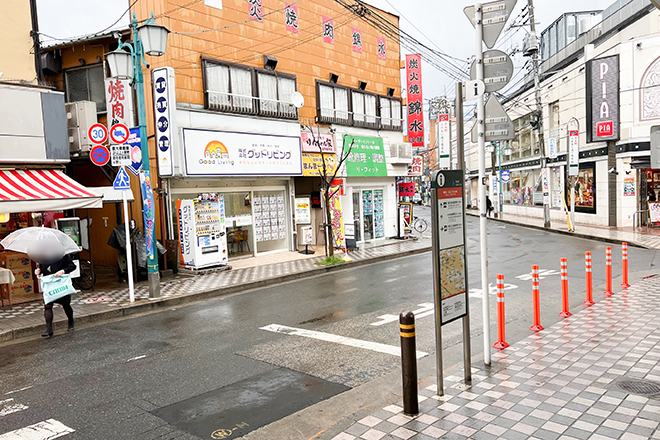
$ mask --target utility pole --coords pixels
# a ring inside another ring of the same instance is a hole
[[[30,33],[33,41],[33,49],[35,60],[35,67],[37,78],[38,83],[40,86],[43,82],[43,74],[41,62],[41,46],[40,42],[39,29],[37,7],[37,0],[30,0],[31,21],[32,29]]]
[[[536,104],[536,128],[540,145],[541,163],[542,170],[547,167],[545,149],[543,125],[543,112],[541,94],[539,64],[539,41],[536,32],[534,9],[533,0],[528,0],[528,5],[530,24],[530,34],[529,38],[532,45],[528,49],[532,58],[534,73],[535,96]],[[550,215],[549,193],[544,192],[544,228],[551,228]],[[547,180],[549,173],[545,173]]]

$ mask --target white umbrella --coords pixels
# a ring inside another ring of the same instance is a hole
[[[33,260],[40,263],[51,263],[57,261],[67,254],[79,252],[80,248],[68,235],[56,229],[41,227],[29,227],[18,230],[12,233],[5,238],[0,243],[5,249],[25,253]]]

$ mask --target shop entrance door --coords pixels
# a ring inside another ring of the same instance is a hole
[[[364,227],[363,231],[364,241],[371,241],[374,237],[374,215],[373,194],[373,190],[362,190],[362,203],[363,223]]]
[[[362,241],[362,227],[360,203],[360,190],[355,190],[352,194],[353,217],[355,233],[355,238],[356,242]]]

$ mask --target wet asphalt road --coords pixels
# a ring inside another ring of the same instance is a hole
[[[255,381],[274,375],[288,383],[324,379],[329,394],[367,383],[373,378],[398,367],[400,360],[392,355],[309,338],[263,331],[260,327],[275,324],[397,346],[399,337],[396,321],[375,326],[385,314],[397,315],[402,309],[422,309],[432,301],[430,253],[351,269],[84,329],[47,340],[34,340],[0,347],[0,434],[53,418],[75,430],[64,439],[93,439],[210,438],[214,428],[208,425],[208,436],[194,436],[159,417],[166,412],[189,422],[204,413],[206,420],[214,420],[213,404],[224,407],[222,390],[231,389],[234,396]],[[584,250],[594,254],[594,286],[604,283],[606,244],[492,222],[489,226],[490,277],[494,282],[496,272],[505,274],[507,321],[519,323],[509,331],[513,339],[527,335],[531,319],[531,282],[527,276],[533,263],[541,265],[542,323],[549,325],[559,320],[560,300],[559,258],[568,258],[571,307],[575,310],[584,300]],[[469,272],[471,284],[472,336],[482,333],[477,218],[468,217]],[[432,316],[418,318],[418,350],[433,354],[435,347]],[[630,248],[630,271],[653,269],[658,257],[657,252]],[[459,323],[443,327],[443,346],[448,347],[461,343]],[[217,429],[232,428],[233,423],[260,424],[248,410],[218,424]],[[2,400],[28,407],[3,416]],[[615,277],[620,274],[620,247],[613,246]],[[495,297],[490,294],[492,334],[496,336]],[[430,218],[429,209],[416,207],[416,216]],[[595,289],[595,301],[602,301],[602,289]],[[475,355],[483,350],[479,343],[472,347]],[[262,403],[268,396],[251,396]],[[287,415],[274,409],[274,418]],[[184,401],[203,394],[203,400]],[[294,392],[286,400],[296,401]],[[448,359],[446,366],[459,359]]]

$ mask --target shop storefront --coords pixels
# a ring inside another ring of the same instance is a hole
[[[169,190],[176,236],[182,239],[177,219],[176,203],[181,200],[194,200],[205,194],[215,194],[223,203],[219,215],[226,237],[226,246],[229,258],[252,256],[265,253],[291,250],[293,246],[293,197],[295,193],[291,177],[302,175],[300,138],[296,136],[282,136],[184,128],[183,133],[183,163],[186,177],[169,179]]]
[[[357,243],[366,243],[385,239],[397,235],[396,225],[397,203],[396,176],[390,176],[397,173],[388,170],[383,139],[379,137],[353,136],[344,135],[343,140],[344,150],[351,149],[345,164],[346,174],[346,181],[344,194],[341,198],[345,225],[350,225],[349,230],[354,232],[354,236]],[[399,176],[405,176],[408,171],[406,166],[397,167]]]
[[[0,170],[0,239],[19,229],[33,226],[58,228],[70,236],[81,249],[89,249],[87,229],[87,223],[77,218],[71,218],[63,222],[66,210],[77,209],[102,208],[102,196],[76,182],[57,169],[27,169]],[[6,300],[11,304],[41,299],[34,270],[34,264],[25,253],[2,251],[0,255],[0,267],[11,271],[16,281],[12,285],[0,286],[0,304],[4,305]]]

